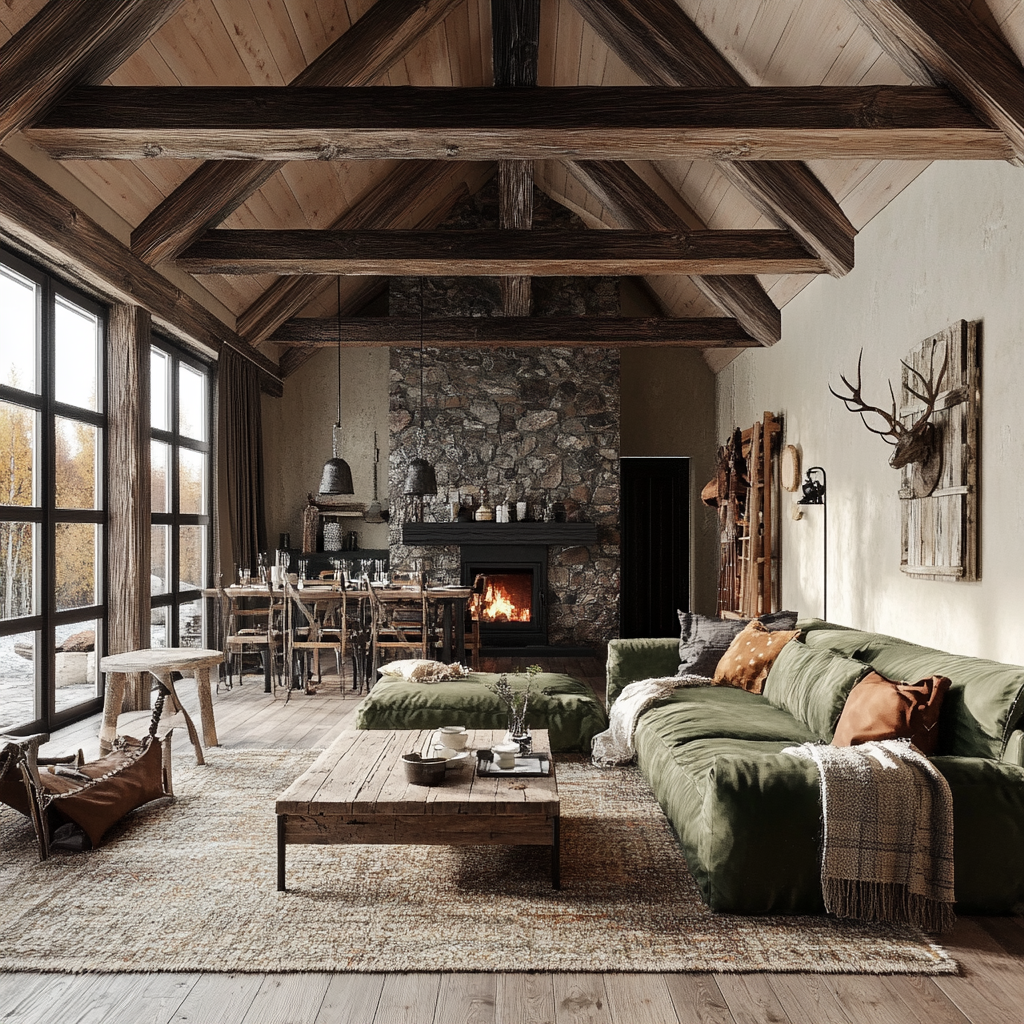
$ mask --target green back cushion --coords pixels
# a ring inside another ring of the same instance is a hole
[[[764,695],[771,704],[788,712],[822,739],[831,740],[837,723],[850,690],[870,670],[867,664],[827,650],[809,648],[803,643],[793,641],[785,645],[772,667],[765,684]]]
[[[856,657],[892,681],[912,681],[936,674],[949,676],[951,685],[944,701],[940,722],[938,753],[958,756],[1000,758],[1012,731],[1024,715],[1024,667],[930,649],[885,635],[853,630],[811,627],[805,641],[808,647],[832,651]]]

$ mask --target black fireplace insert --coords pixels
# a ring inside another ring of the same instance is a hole
[[[546,602],[547,590],[547,546],[465,545],[461,547],[461,581],[471,586],[479,573],[487,578],[480,621],[481,641],[484,648],[543,646],[547,644]]]

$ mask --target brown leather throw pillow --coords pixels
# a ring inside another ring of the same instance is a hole
[[[786,643],[800,635],[800,630],[770,630],[760,621],[756,619],[750,621],[736,637],[718,663],[714,676],[715,685],[728,685],[760,694],[772,664]]]
[[[853,687],[842,711],[832,743],[837,746],[848,746],[875,740],[909,738],[923,754],[932,755],[937,748],[939,715],[944,697],[950,686],[949,678],[936,675],[913,682],[893,682],[873,670]]]

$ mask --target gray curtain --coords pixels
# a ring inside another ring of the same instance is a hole
[[[220,473],[226,492],[218,503],[227,519],[227,524],[220,524],[220,536],[229,535],[232,566],[225,563],[223,551],[218,561],[226,583],[232,582],[238,567],[247,566],[255,573],[257,552],[267,550],[265,515],[261,399],[257,368],[225,345],[221,352],[218,373],[218,439],[221,447],[217,455]]]

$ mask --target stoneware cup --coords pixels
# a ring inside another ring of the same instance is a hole
[[[508,769],[514,767],[516,755],[520,752],[518,743],[502,743],[494,745],[491,749],[494,756],[494,760],[497,766],[502,769]]]
[[[438,742],[447,748],[456,751],[460,751],[465,749],[468,738],[468,734],[465,728],[461,726],[443,726],[439,728],[437,735]]]

